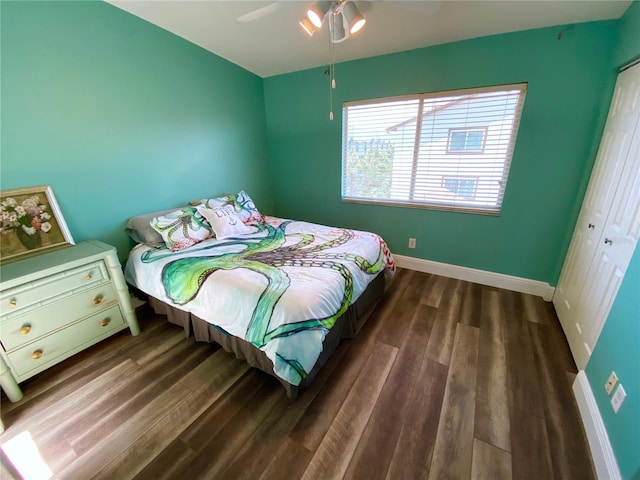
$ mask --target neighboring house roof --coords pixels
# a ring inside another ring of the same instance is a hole
[[[433,115],[441,111],[471,99],[478,97],[475,93],[470,95],[466,95],[456,100],[437,106],[422,114],[422,118]],[[390,127],[386,129],[387,133],[395,132],[409,124],[413,123],[417,120],[417,116],[414,116],[406,120]]]

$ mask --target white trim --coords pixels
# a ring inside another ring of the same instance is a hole
[[[534,295],[542,297],[546,301],[551,301],[555,288],[545,282],[518,277],[487,271],[443,263],[401,255],[393,254],[394,259],[399,267],[427,273],[435,274],[481,284]]]
[[[596,475],[600,479],[615,480],[621,480],[622,478],[607,432],[591,388],[584,370],[580,370],[573,384],[573,389],[587,437],[596,471]]]

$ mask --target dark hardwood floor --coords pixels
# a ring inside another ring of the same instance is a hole
[[[25,399],[13,405],[2,395],[2,417],[6,430],[0,438],[5,452],[37,450],[55,478],[82,479],[196,479],[205,478],[228,479],[592,479],[595,475],[571,385],[577,371],[551,304],[536,297],[408,270],[401,270],[355,340],[344,341],[309,388],[294,401],[289,400],[279,383],[213,344],[198,344],[159,315],[139,314],[143,334],[135,338],[123,332],[22,383]],[[5,460],[0,472],[3,479],[12,476]],[[34,467],[36,456],[31,454],[27,463]]]

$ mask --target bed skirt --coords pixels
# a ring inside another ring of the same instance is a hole
[[[245,340],[231,335],[190,313],[180,310],[153,297],[148,297],[149,303],[156,313],[166,315],[170,323],[183,327],[187,337],[193,335],[196,341],[219,344],[227,351],[235,354],[237,358],[245,360],[248,364],[273,376],[283,385],[289,398],[295,399],[299,391],[307,387],[338,346],[341,340],[354,337],[367,319],[372,308],[385,291],[385,276],[382,271],[368,286],[361,295],[336,322],[325,338],[322,351],[315,365],[299,386],[292,385],[274,374],[272,361],[261,351]]]

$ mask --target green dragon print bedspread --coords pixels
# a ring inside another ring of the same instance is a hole
[[[321,352],[324,338],[335,322],[360,295],[377,274],[384,270],[391,276],[395,270],[393,258],[382,238],[373,233],[324,226],[305,222],[266,217],[266,223],[252,226],[256,233],[223,240],[209,239],[185,250],[173,253],[167,249],[138,245],[132,250],[125,268],[125,276],[128,282],[148,294],[178,308],[192,313],[232,335],[243,338],[265,352],[274,364],[274,373],[293,385],[299,385],[314,365]]]

